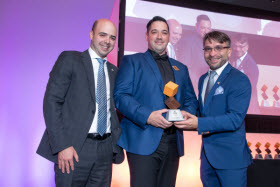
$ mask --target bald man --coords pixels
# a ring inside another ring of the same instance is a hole
[[[112,172],[112,163],[121,163],[124,158],[122,149],[115,144],[121,134],[113,97],[113,92],[117,68],[108,62],[106,57],[113,49],[115,44],[117,32],[115,25],[109,20],[105,19],[100,19],[95,22],[90,33],[91,44],[88,50],[83,52],[73,51],[65,51],[60,54],[51,72],[44,98],[43,111],[46,125],[46,129],[38,149],[37,153],[42,156],[55,163],[54,165],[56,186],[68,187],[69,186],[79,186],[110,187]]]
[[[170,37],[169,42],[167,46],[167,52],[169,57],[175,59],[177,59],[176,54],[176,50],[175,46],[181,38],[182,36],[182,27],[178,21],[174,19],[170,19],[167,21],[169,26],[170,32]]]

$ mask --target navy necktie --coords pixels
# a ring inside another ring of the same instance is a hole
[[[106,134],[107,124],[107,99],[106,84],[106,80],[104,70],[104,66],[105,60],[101,59],[102,58],[97,58],[97,60],[99,63],[98,75],[97,82],[96,101],[98,104],[98,113],[97,128],[97,132],[102,136],[105,132]]]
[[[214,80],[214,76],[217,74],[216,71],[210,71],[210,75],[208,80],[205,93],[204,102],[205,104],[208,95],[210,92],[215,82]]]

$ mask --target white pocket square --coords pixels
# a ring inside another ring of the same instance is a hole
[[[219,86],[215,91],[214,95],[224,94],[222,93],[224,93],[224,90],[222,86]]]

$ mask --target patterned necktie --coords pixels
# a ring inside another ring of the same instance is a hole
[[[207,83],[206,92],[205,90],[204,104],[206,101],[207,97],[211,90],[215,82],[214,80],[214,76],[217,74],[216,71],[210,71],[210,75]]]
[[[97,57],[97,61],[99,62],[98,76],[97,81],[96,101],[98,104],[98,113],[97,128],[97,132],[102,136],[105,132],[106,134],[107,124],[107,101],[106,82],[104,70],[104,64],[105,60],[98,58]]]

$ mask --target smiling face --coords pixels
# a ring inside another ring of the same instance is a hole
[[[96,54],[102,58],[104,58],[113,50],[116,40],[116,35],[117,33],[116,28],[112,22],[106,19],[99,19],[97,23],[96,28],[90,32],[91,43],[91,47],[96,53]]]
[[[173,46],[174,45],[181,39],[182,35],[182,27],[179,23],[179,22],[174,19],[170,20],[168,20],[168,24],[170,29],[170,42]]]
[[[166,23],[162,21],[156,21],[151,24],[150,28],[146,33],[146,34],[145,38],[148,43],[148,48],[153,51],[161,55],[165,53],[167,45],[169,41],[169,33],[168,28]]]
[[[218,41],[209,39],[211,40],[210,41],[208,40],[205,41],[204,48],[211,48],[213,49],[209,52],[204,51],[204,56],[205,60],[209,66],[211,70],[215,70],[221,67],[228,61],[230,56],[231,56],[232,49],[230,48],[224,48],[220,51],[216,50],[215,52],[214,48],[218,46],[224,47],[228,47],[228,45],[226,42],[220,43]]]
[[[211,28],[211,22],[207,20],[202,20],[196,24],[196,29],[198,34],[202,39],[205,35],[205,34],[209,33],[212,29]]]
[[[248,47],[248,43],[244,42],[246,43],[242,43],[238,41],[235,41],[234,44],[234,48],[233,46],[234,52],[235,52],[237,57],[239,58],[243,56],[248,50],[249,46]]]

